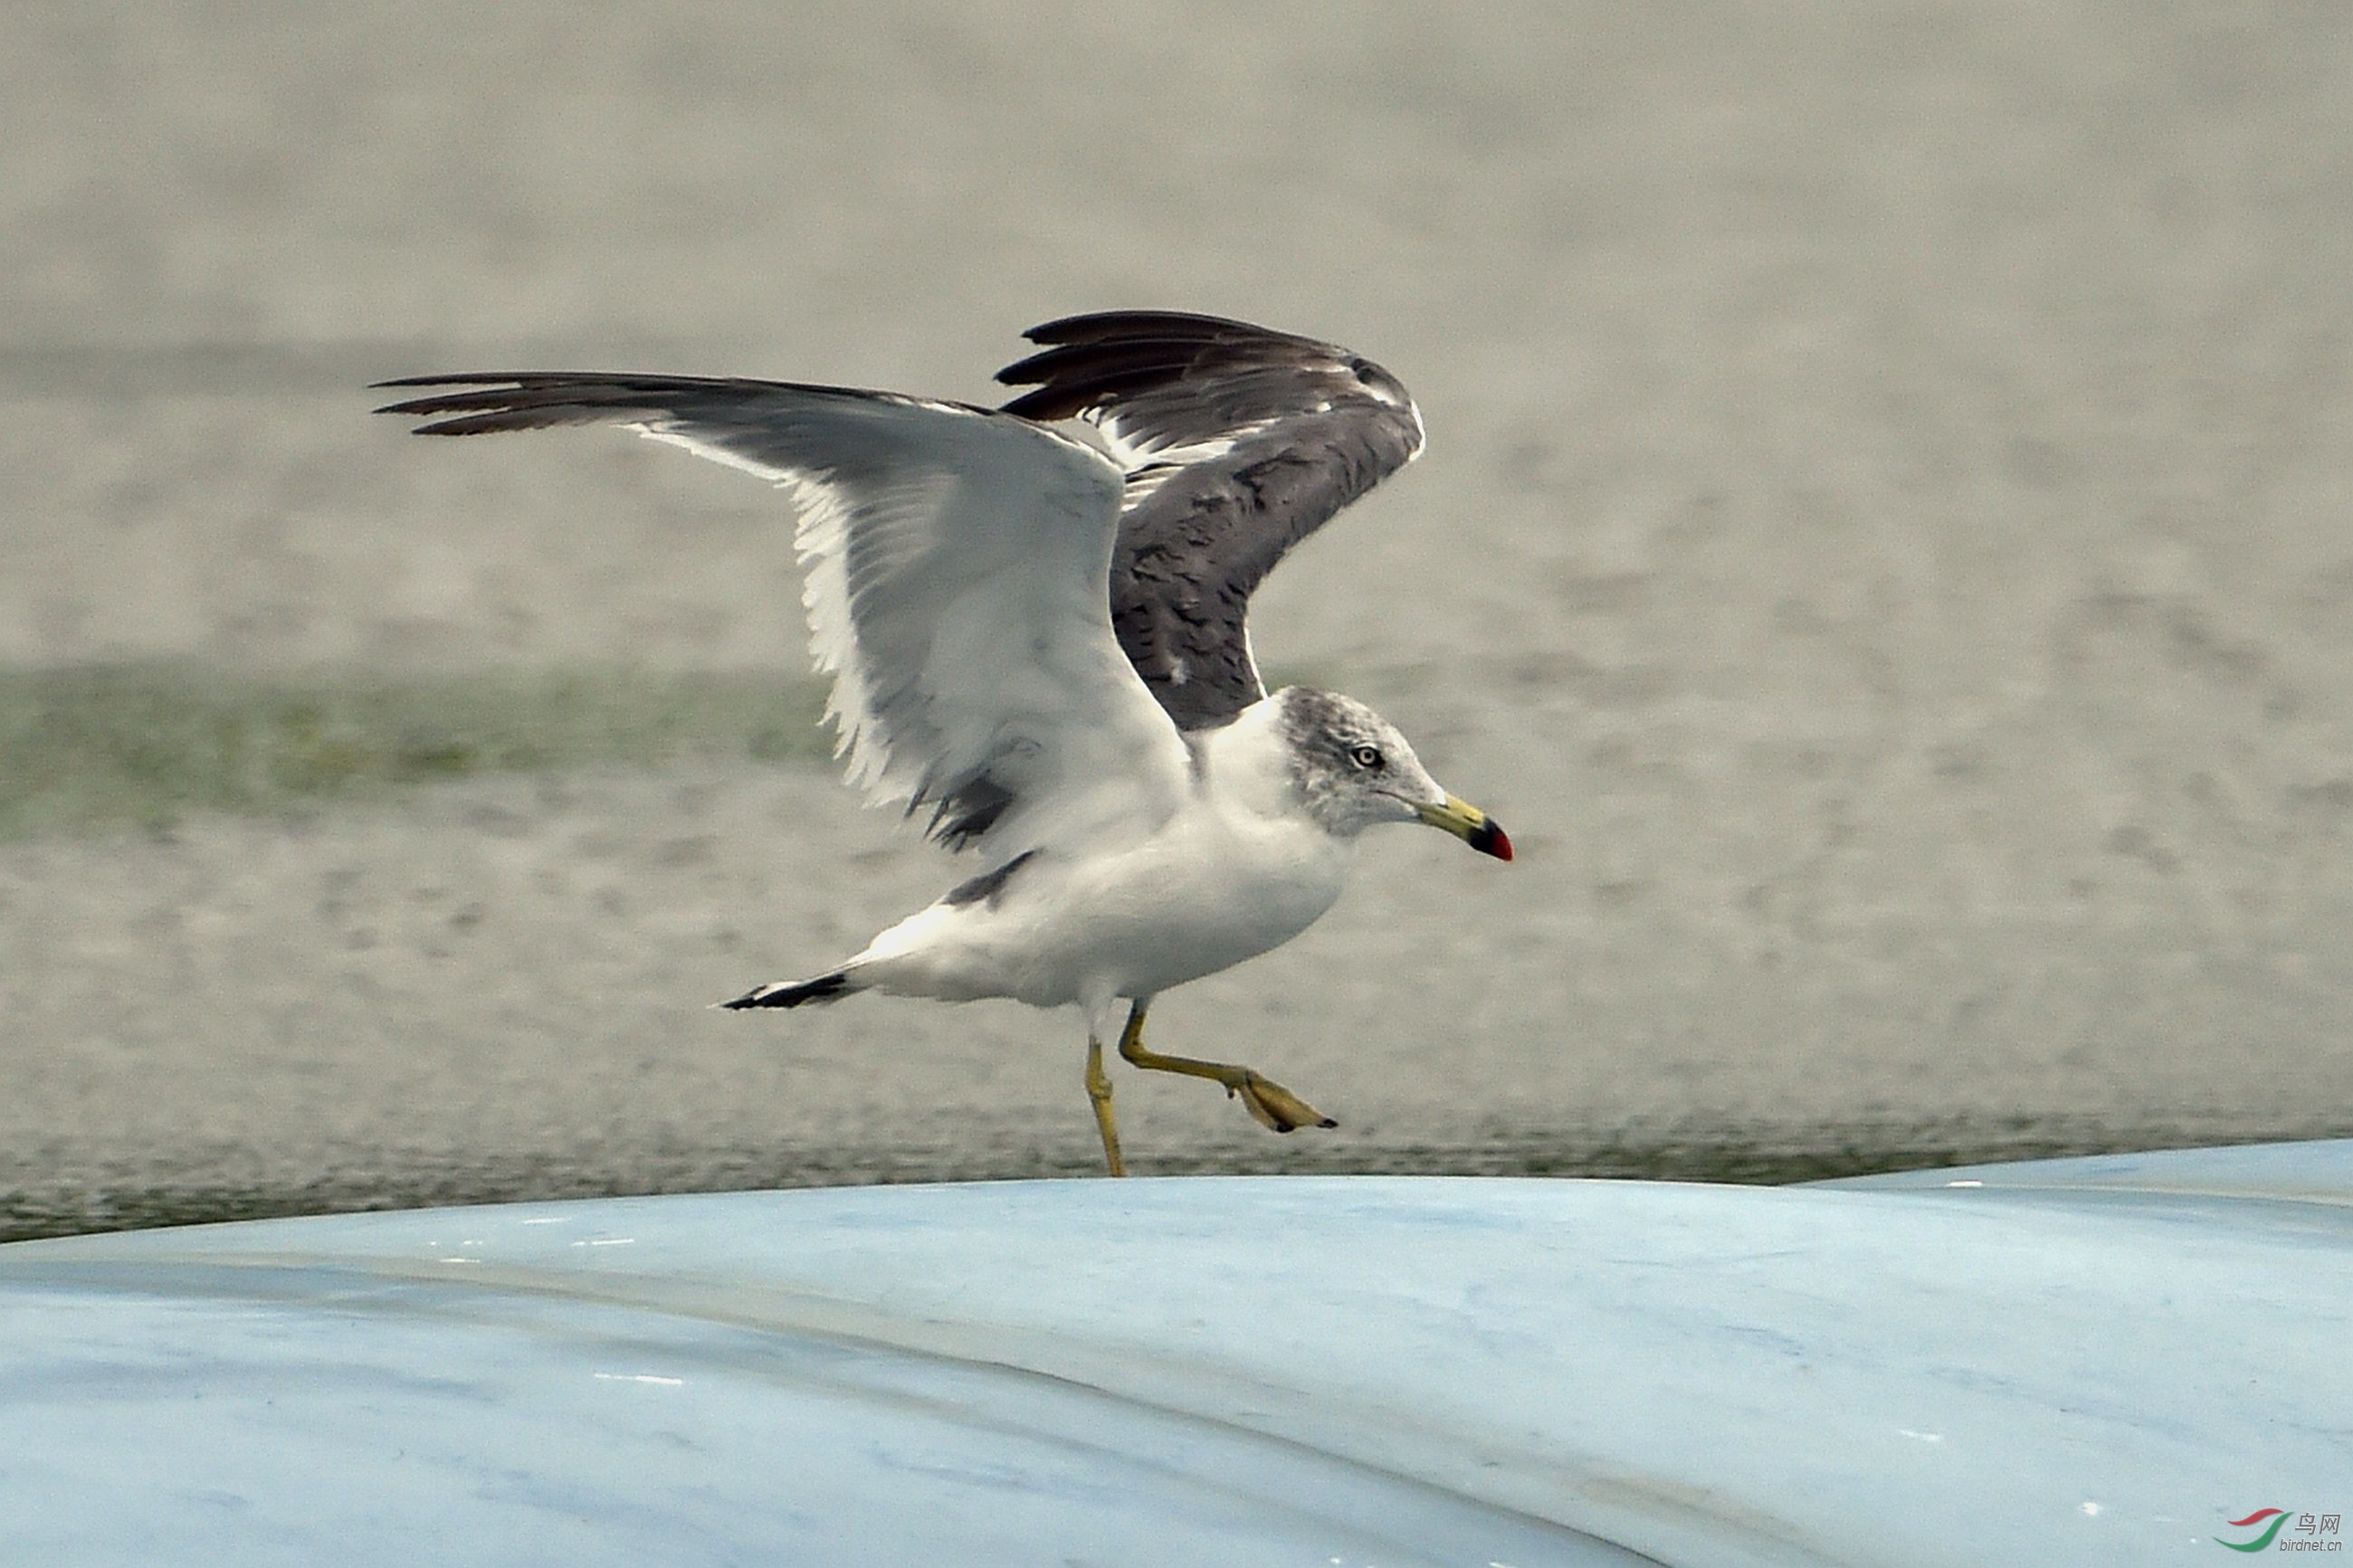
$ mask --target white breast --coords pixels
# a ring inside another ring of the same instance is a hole
[[[1303,819],[1254,820],[1211,809],[1187,813],[1155,839],[1114,883],[1108,877],[1068,900],[1063,914],[1087,953],[1075,966],[1115,996],[1146,996],[1231,966],[1286,942],[1321,917],[1339,897],[1353,862],[1353,847]]]
[[[1354,861],[1354,845],[1324,830],[1302,812],[1266,734],[1245,717],[1206,746],[1198,791],[1156,833],[1124,846],[1096,844],[1082,854],[1050,844],[1014,874],[995,901],[934,906],[885,932],[863,956],[871,980],[884,990],[957,1000],[1000,995],[1043,1006],[1152,995],[1268,952],[1305,930],[1337,900]]]

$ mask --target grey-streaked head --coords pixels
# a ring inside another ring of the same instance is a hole
[[[1502,828],[1483,813],[1448,793],[1430,775],[1401,732],[1365,704],[1345,696],[1310,688],[1290,687],[1275,694],[1280,729],[1290,755],[1293,780],[1310,815],[1328,831],[1347,838],[1377,823],[1419,821],[1452,832],[1473,848],[1508,862],[1513,857],[1511,843]]]

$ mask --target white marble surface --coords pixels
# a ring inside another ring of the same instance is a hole
[[[344,1216],[17,1244],[0,1259],[0,1556],[46,1563],[2123,1563],[2210,1559],[2221,1522],[2263,1506],[2339,1510],[2353,1491],[2353,1142],[2002,1166],[1815,1188],[1370,1178],[1038,1183],[688,1196]]]

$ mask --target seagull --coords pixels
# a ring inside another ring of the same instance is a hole
[[[1381,366],[1333,344],[1215,316],[1119,310],[1057,319],[1024,334],[1039,351],[997,374],[1021,393],[999,409],[869,390],[749,379],[560,372],[425,375],[377,385],[438,389],[378,411],[428,419],[417,433],[447,437],[610,423],[770,480],[792,505],[815,665],[832,679],[828,711],[850,782],[876,803],[928,812],[931,837],[979,857],[980,870],[822,973],[758,986],[720,1006],[743,1010],[832,1004],[860,993],[1079,1007],[1088,1027],[1084,1078],[1110,1174],[1125,1174],[1103,1049],[1123,1003],[1118,1053],[1135,1068],[1209,1079],[1273,1131],[1337,1123],[1250,1068],[1151,1051],[1143,1026],[1156,995],[1282,945],[1320,918],[1343,891],[1361,832],[1382,823],[1427,823],[1504,862],[1513,846],[1496,821],[1438,785],[1402,734],[1359,700],[1304,686],[1266,690],[1245,626],[1250,595],[1292,547],[1421,451],[1424,426],[1402,384]]]

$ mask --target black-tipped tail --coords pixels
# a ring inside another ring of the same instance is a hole
[[[839,971],[806,981],[767,984],[717,1005],[728,1009],[767,1007],[792,1008],[805,1004],[832,1002],[855,990],[846,971]]]

